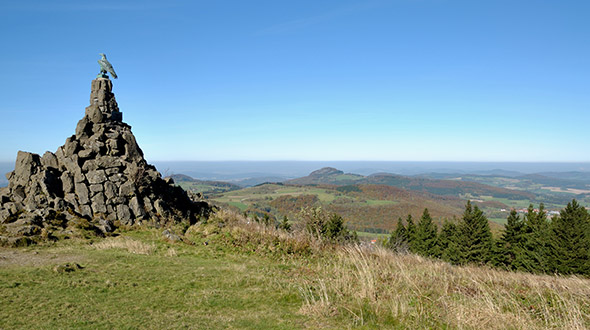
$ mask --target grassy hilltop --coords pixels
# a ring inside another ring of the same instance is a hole
[[[457,266],[412,255],[396,254],[383,248],[353,245],[335,245],[313,239],[296,231],[290,233],[257,223],[231,212],[220,211],[210,221],[191,226],[174,242],[164,239],[160,230],[137,229],[119,232],[119,236],[101,239],[61,241],[43,246],[0,250],[0,328],[255,328],[260,329],[341,328],[484,328],[488,329],[519,328],[523,329],[550,328],[580,329],[590,327],[590,280],[573,276],[565,277],[506,272],[473,266]],[[175,228],[175,232],[180,235],[185,228]]]

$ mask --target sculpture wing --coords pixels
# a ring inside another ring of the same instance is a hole
[[[111,66],[109,62],[108,70],[115,79],[119,78],[117,76],[117,75],[114,70],[112,66],[112,64]]]

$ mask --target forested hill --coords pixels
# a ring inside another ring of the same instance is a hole
[[[291,184],[307,185],[316,184],[351,185],[356,184],[369,184],[386,185],[410,190],[426,192],[438,195],[449,196],[454,196],[469,195],[474,197],[479,196],[490,196],[498,198],[515,199],[524,199],[535,200],[535,195],[528,192],[503,188],[469,181],[431,179],[419,177],[411,177],[398,175],[387,173],[379,173],[366,176],[356,174],[346,173],[333,168],[324,168],[313,172],[309,175],[305,177],[289,180],[284,183]]]
[[[174,181],[177,184],[185,189],[193,191],[202,193],[206,195],[213,193],[216,193],[241,189],[242,187],[228,182],[216,181],[201,180],[195,179],[189,176],[181,174],[175,174],[170,176]]]

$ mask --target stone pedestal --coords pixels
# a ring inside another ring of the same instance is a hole
[[[119,110],[114,94],[112,92],[112,83],[110,79],[101,77],[92,81],[91,85],[90,106],[86,108],[86,115],[91,118],[93,122],[114,121],[122,122],[122,114]]]

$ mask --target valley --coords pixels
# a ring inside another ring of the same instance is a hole
[[[514,172],[509,175],[485,175],[450,173],[429,173],[411,176],[405,176],[388,173],[377,173],[366,176],[353,173],[346,173],[335,168],[324,167],[303,177],[245,187],[226,182],[196,180],[184,175],[173,175],[176,184],[192,192],[201,193],[209,200],[237,211],[262,217],[266,215],[277,220],[285,216],[294,220],[303,207],[321,207],[341,215],[346,220],[349,227],[362,233],[382,234],[394,230],[398,219],[412,215],[415,219],[422,214],[424,208],[428,208],[435,222],[440,225],[446,219],[461,218],[466,200],[470,200],[481,208],[490,221],[492,231],[498,233],[502,228],[511,209],[524,213],[531,203],[536,207],[543,202],[550,217],[556,214],[574,197],[583,205],[590,206],[590,196],[585,189],[590,181],[589,174],[582,172],[577,172],[524,175]]]

